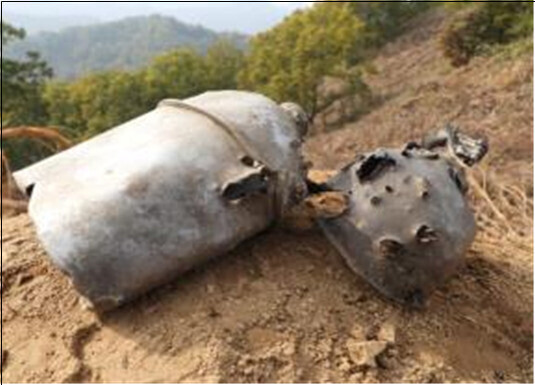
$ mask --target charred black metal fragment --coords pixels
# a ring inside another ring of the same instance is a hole
[[[402,156],[409,157],[411,156],[411,152],[416,149],[420,149],[421,147],[419,144],[413,141],[407,143],[402,151]]]
[[[451,147],[454,153],[464,164],[470,167],[477,163],[485,156],[488,151],[488,143],[486,139],[474,139],[466,135],[460,133],[455,130],[452,139]]]
[[[393,167],[397,164],[394,158],[393,158],[385,152],[377,152],[366,157],[358,167],[356,171],[356,175],[361,183],[375,179],[379,175],[385,170],[389,168]]]
[[[431,160],[435,160],[439,158],[439,154],[434,152],[427,148],[423,148],[418,144],[414,142],[409,142],[402,151],[402,156],[409,158],[413,157],[417,157]]]
[[[440,148],[449,149],[453,156],[454,156],[465,165],[470,167],[479,162],[487,153],[489,149],[488,141],[484,138],[480,139],[475,139],[467,135],[461,133],[458,128],[449,123],[444,129],[433,135],[426,137],[422,143],[424,148],[431,151]]]
[[[313,195],[320,194],[320,193],[333,191],[333,188],[326,183],[317,183],[307,178],[306,180],[306,184],[307,188],[309,194]]]

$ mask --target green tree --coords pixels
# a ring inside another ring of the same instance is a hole
[[[418,14],[432,6],[432,2],[412,1],[382,2],[364,1],[354,1],[349,5],[352,10],[363,22],[365,26],[360,38],[362,39],[365,47],[369,49],[377,48],[396,37],[402,32],[408,22]]]
[[[291,100],[300,104],[312,115],[316,114],[320,107],[318,88],[325,76],[330,75],[339,65],[354,65],[355,51],[359,49],[358,37],[364,26],[346,4],[332,3],[320,3],[309,9],[298,11],[274,28],[253,38],[250,45],[250,53],[246,58],[244,68],[240,75],[240,87],[259,91],[279,101]]]
[[[2,125],[39,124],[45,122],[46,118],[45,110],[40,95],[42,87],[45,81],[52,76],[52,71],[45,62],[41,60],[38,54],[34,52],[28,52],[25,60],[18,61],[2,56],[1,66],[2,116]],[[25,37],[25,31],[22,29],[18,29],[3,21],[1,22],[2,38],[2,44],[4,47],[14,41]]]
[[[240,68],[243,54],[229,42],[221,41],[213,45],[204,56],[192,49],[185,48],[171,51],[154,59],[148,67],[134,72],[113,71],[90,75],[72,82],[50,82],[46,87],[44,93],[50,124],[60,127],[76,140],[84,140],[151,110],[163,99],[168,98],[183,99],[213,89],[235,88],[238,69]]]
[[[231,41],[227,39],[220,39],[213,44],[208,50],[205,57],[205,61],[207,73],[207,79],[210,89],[218,90],[229,89],[236,89],[238,86],[238,74],[243,66],[244,60],[244,53]]]
[[[176,98],[181,99],[202,92],[207,89],[208,79],[208,70],[203,56],[193,49],[187,48],[181,48],[162,55],[153,60],[144,72],[145,84],[145,91],[150,101],[154,104],[163,99],[168,98]]]
[[[143,77],[138,73],[121,72],[113,71],[89,76],[72,83],[60,82],[55,82],[48,84],[44,92],[44,98],[47,104],[50,124],[60,127],[76,140],[84,140],[150,110],[151,106],[147,99]]]
[[[38,54],[34,52],[27,52],[25,60],[14,60],[3,55],[1,60],[1,91],[2,95],[1,118],[2,127],[28,125],[39,125],[46,124],[47,118],[45,106],[41,94],[45,81],[52,76],[52,71],[45,62],[41,60]],[[13,169],[17,169],[28,164],[39,160],[51,154],[53,150],[42,142],[17,138],[2,142],[2,150],[8,154]],[[2,20],[1,24],[2,44],[3,48],[15,41],[25,38],[25,30],[16,28]]]
[[[506,44],[522,38],[532,36],[533,30],[533,2],[496,1],[494,2],[472,3],[465,2],[456,5],[453,10],[463,10],[457,14],[444,33],[441,40],[443,52],[455,67],[467,64],[472,57],[487,51],[489,47],[502,44]]]

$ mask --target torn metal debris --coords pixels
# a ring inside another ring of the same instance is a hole
[[[263,230],[306,195],[305,170],[301,155],[301,145],[308,121],[299,106],[289,103],[280,106],[258,94],[234,91],[208,92],[183,101],[165,100],[154,110],[55,156],[15,173],[14,177],[20,189],[30,194],[29,213],[37,229],[38,235],[55,264],[70,276],[76,288],[99,309],[112,308],[166,282],[208,259],[228,251],[244,240]]]
[[[457,269],[475,236],[476,228],[474,217],[465,196],[468,187],[464,177],[463,166],[470,166],[481,160],[489,149],[486,141],[473,139],[460,133],[451,126],[430,139],[421,146],[413,142],[401,149],[382,149],[360,156],[327,183],[322,189],[345,193],[348,198],[348,209],[335,218],[320,218],[319,222],[324,232],[341,253],[351,268],[387,296],[408,305],[419,306],[423,304],[430,293]]]

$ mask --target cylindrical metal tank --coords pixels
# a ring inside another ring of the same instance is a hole
[[[265,229],[282,213],[306,194],[305,171],[301,155],[301,146],[304,132],[298,106],[288,104],[281,106],[258,94],[234,91],[208,92],[183,101],[165,100],[154,110],[83,143],[14,174],[18,186],[30,196],[29,213],[36,227],[38,236],[55,264],[70,276],[76,288],[99,309],[115,307],[150,289],[174,279],[181,273],[231,249],[244,240]]]

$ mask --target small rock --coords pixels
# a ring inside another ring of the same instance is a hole
[[[350,334],[354,339],[358,341],[363,340],[366,338],[366,332],[362,326],[357,324],[351,329]]]
[[[349,378],[349,382],[354,383],[363,383],[364,374],[361,372],[358,372],[351,374]]]
[[[21,286],[33,280],[34,276],[30,274],[22,274],[17,277],[17,286]]]
[[[284,343],[281,348],[282,354],[287,356],[291,356],[295,354],[295,344],[291,343],[292,342],[286,342],[288,343]]]
[[[326,192],[308,198],[307,203],[314,210],[316,217],[327,218],[334,218],[338,217],[347,211],[349,207],[349,198],[345,193],[339,192]]]
[[[346,344],[351,359],[356,365],[360,366],[377,367],[377,363],[376,359],[380,354],[384,352],[387,347],[387,342],[383,341],[366,341],[360,342],[353,339],[349,339]]]
[[[350,362],[344,357],[343,356],[337,366],[338,370],[345,372],[350,370],[351,368]]]
[[[386,323],[381,326],[381,327],[378,333],[377,334],[377,338],[379,341],[383,341],[394,345],[396,337],[396,333],[395,326],[391,323]]]

